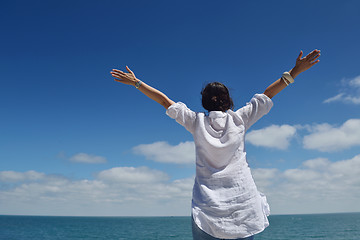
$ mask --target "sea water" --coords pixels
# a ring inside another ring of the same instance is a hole
[[[19,240],[29,240],[33,239],[40,240],[67,239],[65,240],[82,239],[119,239],[126,239],[163,240],[167,239],[188,240],[192,240],[191,229],[191,217],[58,217],[36,216],[0,216],[0,239]],[[255,237],[256,240],[281,240],[298,239],[305,240],[309,239],[356,240],[360,240],[360,213],[344,213],[340,214],[320,214],[298,215],[275,215],[269,217],[270,225],[266,230]]]

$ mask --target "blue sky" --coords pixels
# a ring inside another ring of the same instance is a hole
[[[114,68],[124,69],[127,64],[140,79],[165,93],[174,101],[182,101],[195,111],[201,111],[200,90],[207,82],[218,81],[225,83],[230,89],[236,108],[243,106],[256,93],[261,93],[285,71],[291,69],[300,50],[306,53],[316,48],[321,50],[320,63],[297,78],[295,82],[273,99],[274,105],[272,111],[249,130],[247,140],[248,159],[259,189],[267,195],[274,214],[360,211],[357,203],[360,196],[360,74],[358,57],[360,53],[360,2],[345,1],[96,1],[1,1],[0,6],[1,47],[0,62],[0,110],[0,214],[73,215],[189,215],[194,168],[193,141],[189,133],[166,115],[163,107],[148,99],[134,88],[114,82],[109,72]]]

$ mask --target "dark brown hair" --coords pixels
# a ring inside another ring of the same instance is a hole
[[[228,88],[223,84],[218,82],[213,82],[208,84],[203,88],[201,92],[202,98],[202,105],[206,110],[211,111],[222,111],[224,112],[230,109],[233,109],[234,105],[233,106],[233,101],[230,96]]]

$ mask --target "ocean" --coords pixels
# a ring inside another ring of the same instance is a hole
[[[91,239],[107,240],[112,239],[120,240],[124,239],[165,240],[165,239],[188,240],[192,240],[191,229],[191,217],[60,217],[38,216],[12,216],[0,215],[0,240],[43,240],[64,239],[68,240]],[[312,240],[316,239],[347,240],[360,240],[360,213],[340,213],[338,214],[319,214],[297,215],[274,215],[269,217],[270,225],[266,230],[255,237],[256,240],[287,240],[291,239]]]

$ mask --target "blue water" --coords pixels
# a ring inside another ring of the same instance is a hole
[[[32,216],[0,216],[0,239],[18,240],[45,239],[43,240],[64,239],[70,240],[75,239],[137,239],[155,240],[176,239],[191,240],[191,217],[54,217]],[[354,240],[360,240],[360,213],[344,213],[342,214],[322,214],[300,215],[275,215],[269,217],[270,225],[263,233],[259,234],[254,238],[257,240],[279,240],[300,239],[305,240],[309,239]]]

